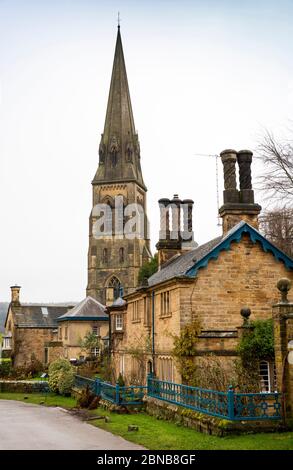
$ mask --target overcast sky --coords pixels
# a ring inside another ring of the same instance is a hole
[[[87,275],[88,221],[91,208],[91,181],[98,165],[98,146],[104,122],[117,30],[117,12],[120,11],[122,37],[136,127],[140,138],[143,174],[148,190],[148,205],[153,249],[158,239],[158,199],[178,193],[181,198],[193,198],[195,202],[194,220],[195,238],[200,244],[218,235],[215,159],[195,154],[219,154],[224,148],[255,149],[264,127],[280,134],[293,116],[293,1],[205,0],[157,1],[45,0],[0,0],[0,210],[1,222],[0,245],[0,301],[10,300],[10,285],[17,283],[22,286],[21,300],[38,302],[47,301],[81,300],[85,295]],[[220,172],[220,201],[222,201],[222,172]],[[254,177],[259,169],[254,164]]]

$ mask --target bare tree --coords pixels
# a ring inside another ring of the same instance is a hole
[[[259,218],[260,228],[261,232],[273,243],[290,257],[293,257],[293,208],[284,207],[282,208],[277,208],[270,210],[264,211]]]
[[[277,140],[270,131],[267,130],[258,148],[259,157],[263,163],[263,174],[258,178],[260,185],[260,189],[266,192],[266,197],[281,201],[287,201],[292,204],[293,199],[293,140],[282,143]]]

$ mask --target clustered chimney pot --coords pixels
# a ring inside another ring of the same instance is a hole
[[[236,150],[231,149],[227,149],[223,151],[220,154],[223,165],[224,173],[224,203],[235,203],[239,202],[239,194],[237,190],[236,173],[236,168],[237,154]]]
[[[192,213],[194,201],[190,199],[181,200],[177,194],[174,194],[173,199],[162,198],[158,201],[160,209],[160,234],[159,241],[156,246],[159,253],[159,269],[167,261],[175,255],[182,252],[182,251],[194,248],[196,245],[193,238],[192,223]],[[172,222],[170,225],[170,212]],[[183,227],[181,226],[183,218]]]
[[[224,181],[223,204],[219,211],[223,221],[223,234],[227,233],[230,229],[242,220],[243,220],[258,229],[258,216],[262,207],[254,203],[254,192],[252,188],[251,167],[253,153],[249,150],[241,150],[238,152],[232,149],[226,149],[220,154],[223,165]],[[239,191],[237,187],[236,172],[236,163],[238,164],[239,172]]]

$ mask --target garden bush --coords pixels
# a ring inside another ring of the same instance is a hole
[[[96,397],[90,390],[88,384],[81,392],[81,393],[77,401],[78,405],[82,408],[89,408]],[[95,408],[90,408],[93,409]]]
[[[54,392],[63,395],[70,395],[74,380],[74,374],[73,369],[69,361],[63,358],[59,358],[51,363],[49,367],[48,376],[49,374],[48,382],[50,389]]]
[[[0,378],[7,378],[11,376],[12,370],[12,365],[10,361],[4,361],[0,363]]]

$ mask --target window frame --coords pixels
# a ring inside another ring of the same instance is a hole
[[[275,363],[272,361],[265,360],[261,360],[259,363],[259,379],[261,391],[261,393],[272,393],[277,390],[276,377]],[[264,371],[263,365],[264,366],[266,366],[266,370]]]
[[[115,331],[123,331],[123,314],[121,313],[117,313],[115,316]],[[119,323],[119,327],[118,325]]]
[[[132,319],[131,319],[133,323],[137,323],[141,322],[141,316],[140,305],[141,299],[140,299],[132,302]]]
[[[164,318],[172,315],[171,308],[171,301],[170,303],[171,292],[172,291],[168,290],[160,293],[160,317]]]
[[[91,354],[95,357],[101,356],[100,355],[100,353],[101,351],[99,347],[93,347],[95,348],[91,348]]]
[[[100,337],[100,326],[98,325],[93,325],[92,328],[92,334],[96,336],[96,337]],[[95,334],[95,329],[98,332],[96,333]]]

